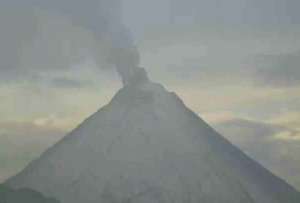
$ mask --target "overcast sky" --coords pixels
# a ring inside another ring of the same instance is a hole
[[[233,0],[229,1],[213,0],[209,1],[189,0],[185,1],[175,0],[137,0],[109,1],[105,0],[71,1],[39,1],[1,0],[0,24],[1,28],[0,71],[1,121],[33,121],[37,119],[53,119],[65,124],[64,128],[71,128],[85,117],[107,102],[121,85],[119,79],[105,59],[107,45],[105,40],[97,36],[108,31],[107,25],[122,21],[132,35],[141,56],[141,65],[145,67],[152,78],[166,85],[169,89],[177,91],[196,112],[203,115],[227,111],[240,116],[263,120],[299,111],[298,105],[300,81],[300,46],[299,29],[300,17],[297,11],[300,2],[292,0]]]
[[[0,0],[0,134],[20,134],[20,128],[39,129],[30,131],[38,136],[42,132],[61,132],[68,132],[85,118],[108,102],[121,86],[120,79],[107,60],[109,43],[107,25],[124,24],[140,52],[141,66],[145,67],[152,79],[165,85],[169,89],[178,93],[186,104],[206,120],[213,124],[240,118],[282,126],[296,131],[300,131],[300,16],[299,11],[300,1],[296,0],[140,0],[61,0],[46,1],[27,0]],[[285,140],[290,138],[294,143],[299,141],[293,137],[284,136]]]

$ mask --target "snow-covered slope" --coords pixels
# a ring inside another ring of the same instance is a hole
[[[283,181],[273,175],[251,159],[223,138],[195,114],[187,108],[184,104],[176,95],[165,90],[161,85],[150,82],[145,78],[139,77],[118,92],[109,104],[98,111],[62,140],[43,154],[39,159],[33,162],[21,173],[9,180],[7,184],[15,188],[30,188],[41,192],[48,196],[59,199],[63,203],[161,203],[255,203],[300,203],[299,193]]]

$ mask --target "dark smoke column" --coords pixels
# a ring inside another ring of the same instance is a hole
[[[128,84],[131,78],[138,72],[139,68],[138,68],[140,61],[140,56],[138,51],[130,32],[122,22],[122,6],[120,0],[97,0],[100,1],[100,9],[98,12],[98,19],[101,19],[106,24],[105,39],[109,40],[109,48],[108,59],[109,63],[113,64],[122,79],[124,85]],[[98,36],[101,41],[101,29],[99,33],[99,31],[95,33],[97,38]],[[95,30],[98,30],[101,26],[99,28],[96,24]]]
[[[94,28],[96,36],[101,41],[104,35],[105,40],[108,40],[109,47],[108,60],[115,68],[119,74],[122,79],[123,85],[128,84],[132,77],[138,72],[140,68],[138,68],[140,61],[140,56],[136,46],[129,31],[123,23],[122,20],[122,6],[120,0],[98,0],[100,3],[99,10],[97,14],[99,20],[101,20],[104,25],[105,30],[98,30],[104,27],[98,24],[96,24]]]
[[[73,23],[86,29],[92,32],[98,41],[97,48],[100,50],[97,56],[97,60],[101,63],[101,60],[104,60],[115,68],[121,77],[124,85],[128,83],[130,79],[139,69],[138,67],[139,63],[139,53],[136,47],[129,31],[124,25],[122,21],[122,9],[121,0],[25,0],[27,4],[32,3],[32,4],[48,10],[53,10],[69,17]],[[9,0],[14,1],[22,2],[24,0]]]
[[[121,24],[119,24],[116,28],[111,31],[111,37],[112,35],[111,42],[111,46],[112,44],[111,50],[109,54],[110,61],[115,67],[120,76],[121,76],[123,84],[124,85],[128,84],[131,78],[137,73],[140,68],[137,67],[139,67],[140,59],[139,53],[130,35],[128,30]]]

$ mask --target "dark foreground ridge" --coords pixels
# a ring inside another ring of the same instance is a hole
[[[7,181],[7,185],[16,188],[30,188],[48,196],[54,197],[64,203],[189,203],[300,203],[300,194],[284,181],[275,176],[226,140],[194,113],[188,109],[176,94],[166,91],[163,86],[153,83],[148,79],[145,71],[141,68],[116,95],[111,102],[86,120],[58,143],[48,150],[38,159],[30,164],[19,174]]]
[[[2,185],[0,185],[0,203],[58,203],[60,202],[52,198],[48,198],[44,197],[41,193],[28,189],[24,189],[14,190],[6,186]]]

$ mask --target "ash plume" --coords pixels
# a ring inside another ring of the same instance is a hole
[[[129,80],[138,68],[140,58],[139,53],[136,47],[128,29],[124,25],[122,22],[121,0],[71,0],[73,1],[67,0],[59,1],[55,0],[54,4],[60,5],[58,8],[65,14],[69,16],[75,24],[77,24],[91,31],[96,36],[94,37],[106,45],[100,44],[101,54],[105,54],[104,59],[108,63],[113,65],[121,77],[124,84],[127,84]],[[104,56],[97,56],[101,60]],[[49,3],[45,6],[51,6],[52,3]]]
[[[122,9],[121,0],[50,0],[5,0],[0,2],[0,8],[15,8],[29,9],[36,8],[55,14],[63,16],[70,20],[73,25],[81,27],[91,33],[96,40],[97,41],[93,47],[92,54],[99,66],[104,65],[110,68],[115,68],[121,77],[124,84],[128,83],[129,78],[135,73],[139,64],[139,54],[130,33],[122,21]],[[37,33],[31,33],[33,37]]]

